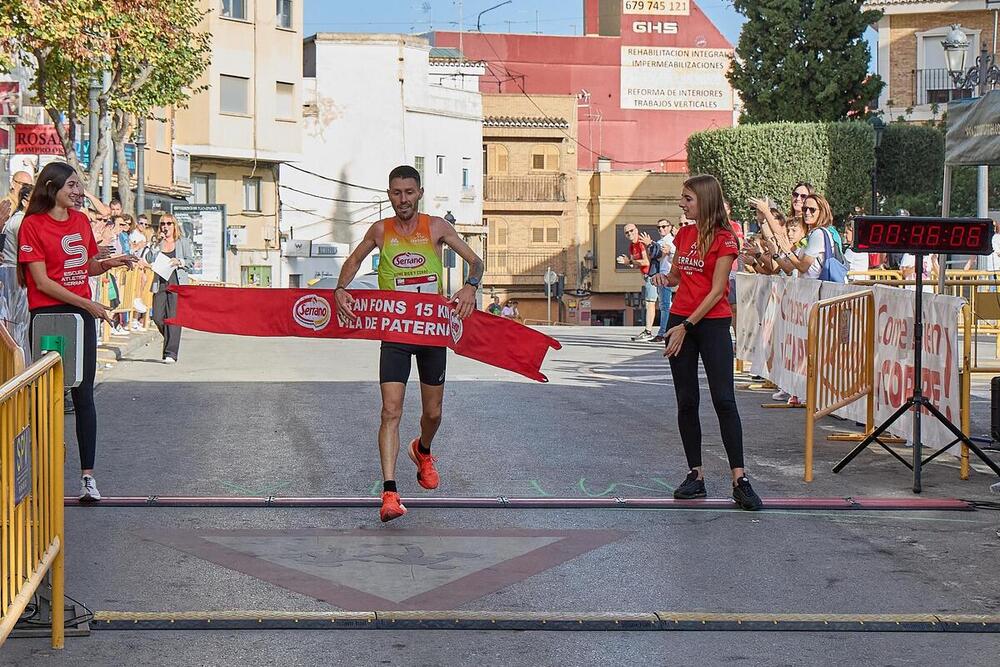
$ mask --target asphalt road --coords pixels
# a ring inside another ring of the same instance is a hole
[[[390,608],[455,609],[469,611],[859,613],[1000,613],[1000,580],[993,565],[1000,554],[1000,516],[995,511],[941,512],[666,510],[417,509],[384,526],[373,509],[96,508],[67,507],[68,593],[94,610],[173,612],[192,610],[312,610]],[[107,372],[96,393],[101,417],[97,478],[103,494],[111,496],[370,496],[379,491],[376,433],[378,422],[377,343],[239,338],[185,332],[178,365],[156,363],[157,344],[145,347]],[[398,474],[401,495],[544,497],[668,496],[685,474],[668,368],[654,345],[631,343],[628,329],[557,329],[551,331],[565,344],[543,366],[551,381],[543,385],[451,355],[442,429],[434,445],[443,484],[434,493],[420,489],[404,454]],[[599,633],[436,631],[94,631],[89,638],[70,638],[63,652],[52,652],[44,640],[13,639],[0,650],[0,664],[184,665],[301,664],[461,665],[466,664],[930,664],[995,665],[1000,653],[1000,637],[995,634],[746,632]],[[885,453],[866,452],[840,475],[829,470],[851,445],[820,442],[814,483],[802,483],[803,411],[761,409],[766,394],[740,390],[749,473],[762,497],[911,497],[908,472]],[[957,461],[946,460],[925,469],[923,498],[990,499],[986,473],[958,482]],[[728,496],[728,471],[706,390],[702,415],[709,496]],[[411,382],[402,438],[412,438],[419,417],[416,385]],[[66,488],[73,489],[79,471],[74,442],[69,445]],[[988,426],[988,405],[980,405],[973,423]],[[822,430],[843,429],[846,423],[827,420]]]

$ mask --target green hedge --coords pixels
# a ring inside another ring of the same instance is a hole
[[[869,124],[861,122],[836,122],[832,123],[772,123],[747,125],[700,132],[690,135],[687,144],[688,167],[691,174],[708,173],[718,177],[737,217],[742,220],[752,219],[752,213],[746,201],[749,197],[773,197],[784,210],[790,206],[790,195],[796,181],[809,181],[830,200],[835,216],[842,217],[870,201],[870,173],[874,158],[874,132]]]
[[[892,123],[887,126],[878,152],[879,172],[878,188],[884,199],[883,213],[891,214],[900,208],[905,208],[913,215],[935,216],[941,213],[945,143],[945,133],[943,128],[905,123]],[[974,216],[976,212],[977,169],[973,167],[956,167],[952,173],[952,189],[951,216]],[[990,172],[989,199],[994,210],[1000,203],[1000,168],[992,168]]]

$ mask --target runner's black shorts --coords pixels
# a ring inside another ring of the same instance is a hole
[[[382,342],[380,358],[380,383],[393,382],[407,383],[411,369],[411,357],[416,357],[418,372],[421,383],[432,386],[439,386],[445,383],[447,348],[386,342]]]

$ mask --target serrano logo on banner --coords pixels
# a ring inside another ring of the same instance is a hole
[[[461,319],[453,309],[450,314],[451,324],[451,336],[455,344],[459,342],[463,333],[463,324]]]
[[[406,252],[395,256],[392,260],[393,265],[402,269],[409,269],[418,268],[424,265],[426,261],[424,256],[414,253]]]
[[[314,331],[322,331],[331,321],[332,310],[328,301],[316,295],[307,295],[298,299],[293,306],[293,317],[296,323],[305,328]]]

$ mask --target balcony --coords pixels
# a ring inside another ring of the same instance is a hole
[[[486,176],[484,201],[491,202],[566,202],[565,174],[547,174],[545,175],[517,176]]]
[[[911,105],[916,106],[931,104],[945,104],[950,100],[968,99],[972,97],[974,91],[970,88],[960,89],[955,87],[949,72],[946,68],[914,70],[914,96]]]
[[[484,284],[540,284],[547,268],[551,268],[555,273],[565,274],[567,269],[567,258],[565,249],[560,248],[549,250],[492,250],[487,252]]]

